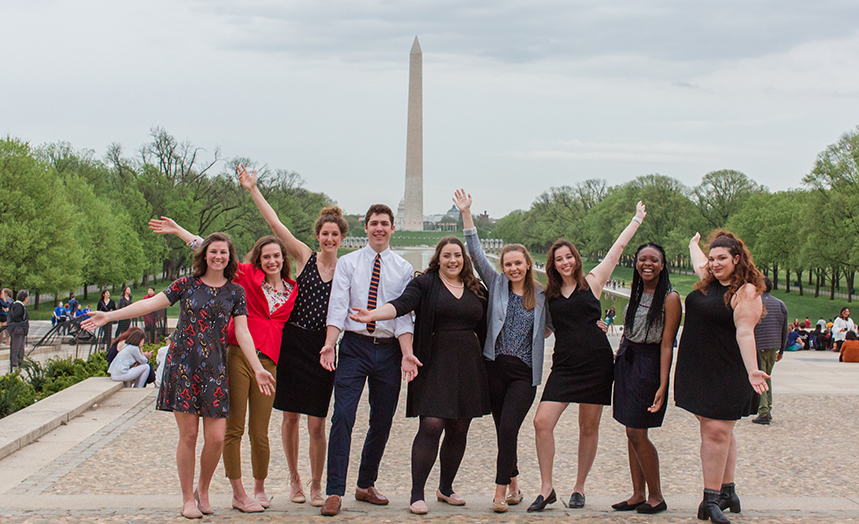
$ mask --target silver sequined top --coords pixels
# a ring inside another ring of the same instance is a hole
[[[643,293],[638,307],[635,313],[632,327],[625,330],[624,337],[632,342],[641,343],[659,343],[662,339],[664,328],[664,306],[662,313],[650,328],[649,332],[645,333],[647,322],[647,318],[653,298],[653,293]],[[628,305],[624,308],[623,317],[625,320],[628,307]],[[665,296],[675,291],[671,286]]]

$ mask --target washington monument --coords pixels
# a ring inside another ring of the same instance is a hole
[[[410,53],[408,108],[407,141],[403,225],[402,229],[408,231],[423,231],[422,152],[422,50],[416,36]]]

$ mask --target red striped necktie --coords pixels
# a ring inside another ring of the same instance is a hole
[[[375,310],[377,305],[378,289],[380,280],[380,254],[377,253],[374,261],[368,297],[367,310]],[[371,335],[375,330],[376,324],[374,321],[367,323],[367,330]]]

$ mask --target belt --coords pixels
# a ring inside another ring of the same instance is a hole
[[[377,345],[389,345],[397,343],[398,339],[394,337],[375,337],[361,334],[349,331],[347,331],[344,336],[353,336],[358,338],[364,341]]]
[[[263,359],[263,358],[274,361],[270,357],[259,350],[256,350],[256,353],[259,359]]]

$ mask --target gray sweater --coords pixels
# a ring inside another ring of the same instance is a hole
[[[761,297],[766,313],[761,320],[756,326],[754,331],[757,350],[775,350],[784,351],[786,346],[788,331],[787,309],[784,303],[767,292],[764,292]]]
[[[484,358],[495,361],[495,345],[505,321],[508,306],[509,280],[505,274],[497,272],[487,258],[480,245],[476,228],[471,228],[463,231],[471,258],[479,274],[489,291],[489,299],[487,311],[487,335],[483,352]],[[532,385],[536,386],[541,383],[544,354],[545,331],[547,324],[551,330],[551,322],[546,303],[544,291],[538,284],[534,314],[534,326],[532,342]]]

